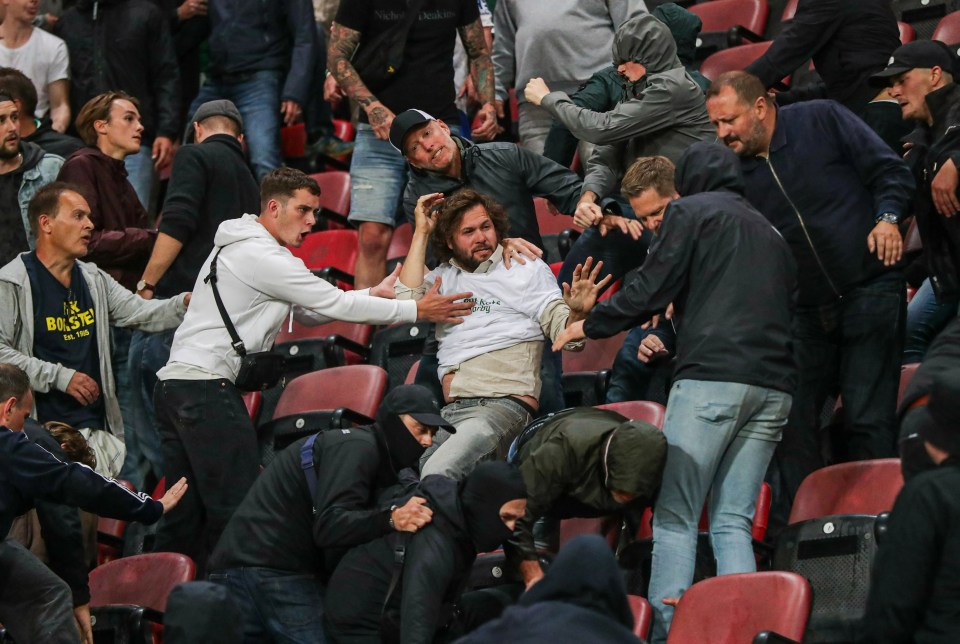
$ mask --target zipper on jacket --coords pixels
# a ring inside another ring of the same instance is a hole
[[[778,187],[794,212],[799,222],[805,237],[817,263],[837,298],[841,301],[843,298],[832,279],[820,257],[815,247],[811,237],[800,212],[785,190],[769,158],[764,158]]]

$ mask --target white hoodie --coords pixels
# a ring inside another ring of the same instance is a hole
[[[334,320],[370,324],[387,324],[416,321],[416,302],[391,300],[369,295],[367,290],[344,292],[313,274],[259,223],[256,215],[246,214],[241,217],[221,223],[215,236],[213,250],[201,269],[194,287],[189,309],[175,335],[168,364],[157,373],[160,380],[225,378],[234,381],[239,371],[240,358],[231,345],[231,340],[217,308],[210,284],[205,282],[213,255],[222,247],[217,261],[218,289],[230,318],[249,353],[267,350],[273,345],[276,335],[294,305],[294,314],[298,321],[308,324],[320,324]]]

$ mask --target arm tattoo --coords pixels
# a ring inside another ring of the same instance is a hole
[[[479,18],[474,22],[459,28],[460,36],[471,64],[471,70],[481,103],[493,103],[495,99],[494,70],[490,53],[484,35],[484,31]]]
[[[343,92],[349,97],[355,100],[365,107],[377,100],[365,85],[350,62],[351,57],[358,47],[361,36],[361,32],[349,29],[333,22],[328,51],[328,68]]]

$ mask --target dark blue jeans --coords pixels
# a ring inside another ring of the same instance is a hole
[[[907,307],[906,332],[906,340],[903,356],[903,364],[921,362],[930,345],[942,329],[958,315],[958,299],[949,299],[939,303],[928,278],[917,291]]]
[[[323,616],[323,585],[315,576],[259,567],[244,567],[215,572],[209,575],[209,580],[226,586],[240,609],[239,614],[243,616],[243,642],[251,644],[267,641],[288,644],[323,644],[326,640],[322,626]]]
[[[259,452],[256,433],[239,391],[230,381],[223,379],[208,380],[164,380],[157,383],[154,394],[154,405],[163,454],[163,467],[169,485],[185,476],[190,485],[176,508],[165,514],[159,523],[155,546],[156,551],[180,552],[194,559],[200,576],[211,553],[232,514],[252,486],[259,472]]]
[[[631,270],[642,265],[647,255],[649,247],[653,240],[653,234],[646,228],[638,241],[618,230],[608,232],[607,236],[602,236],[597,228],[587,228],[574,244],[564,261],[558,277],[558,283],[571,283],[575,266],[584,263],[588,257],[593,257],[595,263],[601,259],[604,263],[600,276],[613,275],[613,281],[620,279]]]
[[[125,433],[126,453],[121,478],[130,481],[139,490],[143,490],[148,477],[151,473],[157,482],[163,475],[161,443],[157,428],[153,406],[153,393],[157,380],[156,374],[168,361],[175,330],[152,333],[137,330],[133,332],[128,359],[130,405],[132,420]]]
[[[607,403],[635,400],[659,400],[663,398],[663,392],[656,394],[649,390],[653,378],[660,369],[669,369],[669,360],[676,352],[676,335],[672,323],[662,319],[657,329],[634,328],[627,335],[624,342],[615,359],[606,399]],[[647,335],[656,335],[670,353],[668,357],[648,363],[641,362],[637,356],[640,344]]]
[[[775,456],[786,500],[791,502],[801,482],[808,474],[824,465],[821,453],[819,417],[828,395],[838,387],[842,400],[847,457],[852,461],[896,456],[897,425],[895,416],[903,343],[905,312],[905,282],[899,273],[888,273],[850,291],[842,300],[815,307],[799,307],[794,318],[793,335],[793,351],[798,368],[798,383],[788,424]]]

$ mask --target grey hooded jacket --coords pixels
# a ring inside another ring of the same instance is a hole
[[[627,88],[626,96],[633,97],[619,103],[612,111],[601,113],[578,107],[564,92],[551,92],[540,104],[580,139],[597,145],[588,162],[583,189],[604,197],[615,192],[626,169],[636,158],[661,154],[676,162],[687,147],[698,141],[715,141],[716,133],[708,119],[703,92],[686,71],[677,54],[676,44],[668,28],[650,14],[627,20],[615,34],[613,46],[613,64],[629,61],[641,62],[648,72],[631,87]]]
[[[185,293],[168,300],[145,300],[130,292],[94,264],[78,261],[97,313],[97,345],[100,349],[101,394],[105,403],[107,429],[114,435],[123,437],[123,424],[116,392],[110,353],[110,326],[130,327],[146,331],[161,331],[178,326],[186,310]],[[34,391],[42,392],[56,390],[65,391],[76,371],[60,364],[49,363],[33,357],[34,329],[33,301],[29,277],[21,256],[17,256],[0,270],[0,302],[5,303],[0,309],[0,363],[9,363],[19,367],[27,373]],[[31,414],[36,419],[36,406]]]

